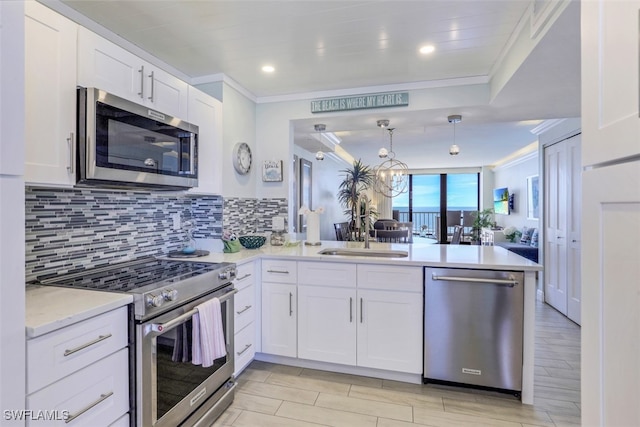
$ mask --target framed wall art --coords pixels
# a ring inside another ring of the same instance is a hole
[[[262,178],[263,182],[279,182],[283,181],[283,171],[282,173],[283,166],[283,162],[280,160],[272,160],[268,161],[264,161],[263,165]]]
[[[535,175],[527,177],[527,219],[539,219],[539,200],[540,196],[539,189],[539,175]]]

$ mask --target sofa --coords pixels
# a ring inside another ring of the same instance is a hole
[[[538,247],[538,228],[530,228],[524,227],[519,241],[515,242],[499,242],[494,244],[497,246],[503,247],[508,250],[526,258],[534,262],[538,263],[539,256]]]

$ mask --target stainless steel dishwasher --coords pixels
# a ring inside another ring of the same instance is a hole
[[[523,290],[524,272],[426,267],[425,272],[424,337],[424,366],[423,381],[453,383],[477,386],[512,392],[518,395],[522,389],[522,362],[524,294]]]

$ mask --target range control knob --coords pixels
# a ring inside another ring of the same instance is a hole
[[[175,289],[166,289],[162,291],[162,296],[165,301],[174,301],[177,299],[178,295],[178,291]]]
[[[154,307],[160,307],[164,302],[164,297],[161,295],[148,294],[147,299],[147,306]]]
[[[237,275],[237,271],[236,268],[230,268],[229,271],[229,278],[231,279],[235,279]]]
[[[218,276],[220,280],[228,280],[229,278],[229,272],[228,270],[224,270],[220,272],[219,272]]]

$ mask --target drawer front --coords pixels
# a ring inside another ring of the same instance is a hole
[[[128,345],[127,307],[120,308],[92,318],[27,341],[26,345],[27,361],[27,393],[32,393],[54,382],[107,356]]]
[[[250,286],[243,289],[234,296],[234,328],[236,333],[238,332],[255,320],[255,296],[254,287]]]
[[[299,280],[299,284],[311,285],[356,288],[356,265],[344,263],[318,262],[298,262]]]
[[[252,324],[242,330],[234,336],[235,358],[234,363],[236,376],[253,360],[255,353],[255,329],[254,324]]]
[[[130,421],[129,414],[126,414],[120,418],[113,423],[108,426],[110,427],[130,427]]]
[[[56,411],[60,415],[67,411],[68,416],[75,418],[67,423],[62,418],[45,424],[51,426],[90,426],[95,427],[108,426],[129,411],[128,350],[123,349],[118,352],[68,376],[37,392],[27,396],[27,408],[33,411],[43,410]],[[37,426],[42,424],[41,420],[27,421],[27,426]]]
[[[280,260],[262,260],[262,282],[289,283],[297,283],[297,274],[296,261]]]
[[[423,288],[423,267],[407,267],[401,266],[379,265],[359,264],[357,267],[357,278],[358,288],[397,291],[422,292]]]
[[[237,267],[237,273],[236,277],[233,282],[236,289],[241,290],[255,283],[255,262],[250,262],[245,264],[239,265]]]

